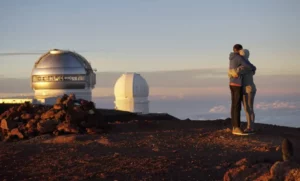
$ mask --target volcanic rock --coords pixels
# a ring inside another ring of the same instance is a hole
[[[62,122],[64,123],[60,123],[57,127],[57,130],[60,132],[67,133],[71,133],[75,134],[79,133],[79,131],[77,127],[73,125],[68,122]]]
[[[92,134],[103,133],[103,129],[95,128],[86,128],[86,130],[88,134]]]
[[[66,112],[63,110],[60,111],[55,114],[55,120],[60,121],[64,121],[65,120]]]
[[[0,125],[1,129],[8,130],[8,131],[13,129],[17,127],[18,126],[17,121],[13,120],[7,121],[6,119],[2,119],[1,122],[1,127]]]
[[[300,180],[300,165],[294,162],[290,161],[284,161],[282,162],[278,161],[271,167],[270,171],[271,177],[274,181],[277,180],[291,180],[286,178],[289,177],[293,177],[296,175],[298,175],[299,176],[298,179]]]
[[[78,107],[74,107],[76,108],[68,109],[66,116],[66,121],[72,124],[78,125],[79,124],[83,121],[84,121],[86,113],[82,110],[81,111]]]
[[[12,136],[16,136],[20,139],[23,139],[24,137],[24,136],[20,131],[18,128],[15,128],[11,130],[10,135]]]
[[[55,129],[58,123],[57,121],[52,119],[47,119],[49,120],[41,120],[37,125],[37,130],[42,134],[48,133],[52,133]]]
[[[52,107],[56,110],[60,110],[63,109],[63,105],[61,104],[56,104]]]
[[[28,121],[26,125],[26,129],[31,129],[36,127],[37,125],[37,120],[36,119],[32,119]]]
[[[253,180],[259,180],[263,181],[263,180],[267,181],[267,179],[262,179],[264,178],[257,179],[260,177],[264,174],[269,172],[269,170],[271,166],[271,164],[265,163],[260,163],[262,164],[257,164],[250,166],[243,165],[235,168],[229,169],[225,174],[223,180],[226,181],[230,181]]]
[[[42,114],[41,117],[42,120],[53,119],[55,117],[55,113],[52,109]]]
[[[13,135],[21,139],[38,135],[39,134],[54,133],[52,134],[58,135],[64,133],[71,133],[75,134],[88,132],[90,134],[98,133],[102,133],[106,127],[107,123],[104,124],[102,115],[97,111],[93,102],[88,101],[80,99],[76,101],[76,96],[73,94],[68,95],[64,94],[61,98],[57,98],[55,106],[37,105],[33,105],[28,102],[17,106],[14,106],[10,108],[2,114],[0,115],[1,121],[0,127],[1,129],[1,138],[7,138]]]
[[[21,119],[26,120],[28,120],[32,118],[33,116],[32,115],[28,113],[25,113],[21,115]]]

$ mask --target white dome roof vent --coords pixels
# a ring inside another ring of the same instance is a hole
[[[50,54],[59,54],[65,52],[62,50],[56,49],[52,49],[51,51],[50,49]]]

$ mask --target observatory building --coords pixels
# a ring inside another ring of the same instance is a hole
[[[34,91],[34,98],[28,102],[47,104],[54,104],[57,97],[67,94],[74,93],[77,98],[85,99],[91,101],[92,97],[92,90],[96,83],[96,75],[89,62],[85,58],[78,54],[74,52],[65,50],[53,49],[41,56],[35,63],[32,71],[31,80],[31,86]],[[23,102],[21,98],[15,99],[11,98],[9,99],[0,99],[1,103],[17,103]]]
[[[92,95],[92,90],[96,83],[96,76],[89,62],[85,58],[78,54],[74,52],[54,49],[41,56],[39,60],[35,64],[32,71],[32,89],[34,90],[36,99],[43,99],[51,97],[55,97],[60,96],[64,94],[74,93],[78,99],[79,98],[85,99],[91,101]]]
[[[140,74],[134,73],[124,73],[120,77],[115,84],[114,88],[115,102],[115,109],[119,110],[132,112],[145,114],[149,113],[149,102],[148,98],[149,94],[149,87],[146,81]]]

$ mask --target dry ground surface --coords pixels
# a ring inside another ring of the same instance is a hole
[[[272,163],[282,159],[280,145],[284,137],[288,138],[293,142],[297,161],[300,159],[300,128],[290,128],[260,124],[256,127],[260,130],[257,134],[249,136],[233,136],[230,131],[230,120],[217,120],[215,121],[134,121],[127,123],[111,123],[112,128],[109,133],[101,135],[64,135],[55,137],[48,135],[39,136],[28,140],[13,142],[0,143],[0,180],[50,180],[143,180],[223,180],[224,173],[234,166],[236,162],[244,158],[253,163]]]

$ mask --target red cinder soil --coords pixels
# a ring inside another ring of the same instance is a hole
[[[250,177],[252,181],[259,178],[262,180],[266,179],[271,175],[266,171],[277,161],[282,161],[280,146],[283,138],[287,138],[294,144],[295,161],[300,160],[300,129],[258,124],[259,133],[251,136],[233,136],[230,131],[230,120],[218,120],[216,121],[132,121],[128,123],[111,123],[112,128],[109,133],[90,135],[69,135],[55,136],[45,135],[26,140],[14,142],[0,142],[0,180],[45,180],[49,181],[56,180],[173,180],[223,180],[225,174],[228,170],[237,168],[247,169],[245,165],[255,165],[256,173]],[[263,171],[258,171],[261,164]]]

